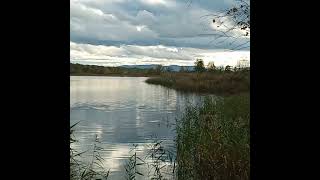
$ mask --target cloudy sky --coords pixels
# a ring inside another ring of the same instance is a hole
[[[202,58],[205,62],[214,61],[216,65],[234,65],[240,59],[250,59],[249,41],[248,37],[239,37],[235,43],[233,39],[229,38],[222,38],[215,40],[216,30],[221,30],[222,27],[217,27],[210,18],[202,17],[205,15],[212,14],[231,7],[234,5],[234,0],[195,0],[189,5],[188,0],[70,0],[70,61],[74,63],[102,65],[109,66],[140,64],[186,65],[193,65],[196,58]],[[246,45],[238,46],[246,42]],[[234,31],[235,35],[240,32]]]

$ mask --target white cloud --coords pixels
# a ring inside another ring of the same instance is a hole
[[[144,26],[136,26],[137,30],[137,31],[141,32],[143,28],[147,27],[143,25]]]
[[[172,7],[176,6],[176,0],[137,0],[141,3],[146,5],[158,7],[161,6],[168,8],[168,7]]]
[[[161,45],[153,46],[124,45],[118,46],[120,47],[114,46],[95,45],[85,44],[78,44],[70,41],[70,58],[71,62],[87,64],[92,64],[108,66],[113,66],[139,64],[153,64],[174,65],[172,64],[181,65],[193,65],[194,61],[198,58],[202,58],[206,64],[210,61],[214,61],[216,65],[235,65],[239,59],[246,59],[250,60],[250,51],[234,51],[232,52],[224,50],[212,50],[192,48],[185,48],[169,47]]]
[[[152,5],[160,5],[158,4],[165,5],[169,3],[164,0],[140,0],[140,2],[145,3]]]

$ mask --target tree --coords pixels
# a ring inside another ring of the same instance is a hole
[[[169,65],[166,69],[167,72],[173,72],[173,70]]]
[[[164,71],[162,70],[164,69],[162,65],[160,64],[159,66],[158,64],[155,68],[156,73],[159,74]]]
[[[185,72],[186,71],[183,65],[182,67],[181,65],[180,72]]]
[[[231,72],[231,66],[229,65],[228,64],[225,68],[225,72]]]
[[[212,61],[208,63],[207,68],[209,72],[212,72],[216,70],[216,66],[215,66],[213,61]]]
[[[204,66],[204,63],[202,59],[197,59],[195,63],[195,71],[199,73],[200,71],[200,73],[205,71],[206,70]]]

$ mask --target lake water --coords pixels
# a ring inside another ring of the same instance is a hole
[[[174,152],[175,124],[175,118],[182,116],[186,102],[197,103],[201,96],[189,93],[183,93],[157,85],[152,85],[145,83],[146,77],[118,77],[70,76],[70,91],[71,95],[70,104],[70,125],[80,121],[80,122],[75,128],[75,137],[79,142],[72,147],[79,151],[92,150],[95,136],[97,136],[101,142],[100,146],[104,148],[101,154],[105,168],[110,169],[110,179],[124,179],[124,166],[132,152],[133,144],[137,144],[137,151],[140,156],[144,156],[148,150],[147,146],[156,139],[163,141],[162,145]],[[141,180],[148,176],[141,176]],[[88,161],[91,157],[85,157]],[[145,167],[142,171],[146,171]]]

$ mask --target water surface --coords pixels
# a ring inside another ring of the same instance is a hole
[[[131,154],[130,150],[134,144],[138,144],[138,152],[141,157],[147,150],[147,145],[154,141],[155,139],[162,140],[165,147],[174,151],[175,125],[175,119],[180,117],[187,102],[195,103],[199,101],[200,96],[192,93],[183,93],[157,85],[152,85],[145,83],[146,77],[106,77],[84,76],[70,76],[70,92],[71,96],[70,103],[70,125],[80,121],[76,128],[75,136],[79,142],[73,147],[79,151],[83,151],[92,149],[95,135],[98,137],[104,150],[101,155],[104,159],[104,166],[111,171],[111,179],[123,179],[124,165],[126,161]],[[86,157],[89,161],[91,157]],[[147,177],[140,177],[143,179]]]

